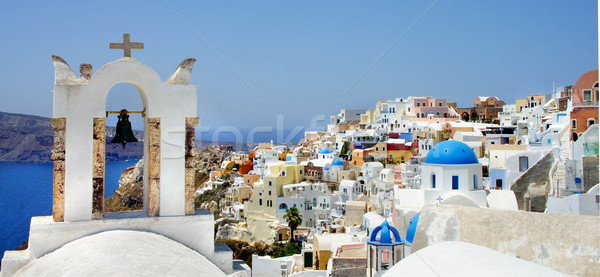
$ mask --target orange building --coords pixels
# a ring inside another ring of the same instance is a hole
[[[571,96],[573,105],[573,109],[571,113],[571,131],[572,133],[571,138],[574,142],[590,126],[597,123],[599,118],[598,114],[599,86],[598,82],[599,78],[599,72],[597,68],[596,70],[589,71],[583,74],[578,80],[572,90],[572,94]]]
[[[238,172],[238,173],[243,175],[246,174],[252,170],[253,170],[253,162],[250,160],[248,160],[243,163],[239,165]]]

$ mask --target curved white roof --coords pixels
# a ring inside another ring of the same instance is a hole
[[[15,276],[196,276],[200,273],[205,276],[227,276],[218,267],[201,254],[175,241],[163,236],[147,232],[117,230],[119,231],[108,231],[82,238],[66,244],[60,248],[28,264],[18,272]]]
[[[396,264],[383,274],[383,276],[497,276],[569,276],[567,275],[525,260],[510,256],[488,248],[464,242],[456,241],[450,242],[443,242],[431,245],[416,252],[411,254]]]

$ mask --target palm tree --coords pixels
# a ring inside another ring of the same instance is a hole
[[[285,215],[282,217],[286,220],[291,231],[290,241],[294,241],[294,237],[293,233],[302,222],[302,216],[299,212],[297,208],[293,207],[288,209],[287,208]]]

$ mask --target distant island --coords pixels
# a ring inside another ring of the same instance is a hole
[[[51,151],[53,147],[53,134],[50,118],[31,115],[0,112],[0,161],[21,162],[46,163],[53,162],[50,158]],[[134,131],[135,135],[141,142],[127,144],[126,148],[122,149],[121,145],[113,144],[107,144],[106,151],[106,162],[140,159],[143,155],[143,131]],[[249,146],[243,143],[225,142],[217,142],[196,140],[196,147],[206,147],[211,145],[222,144],[233,145],[235,149],[243,151],[248,150]],[[114,135],[115,127],[109,126],[107,129],[107,142]]]

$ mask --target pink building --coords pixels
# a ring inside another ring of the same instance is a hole
[[[412,108],[417,118],[427,118],[429,114],[434,116],[432,117],[442,118],[446,118],[450,116],[450,113],[446,101],[447,100],[443,98],[421,97],[413,97],[411,98],[413,106]]]

